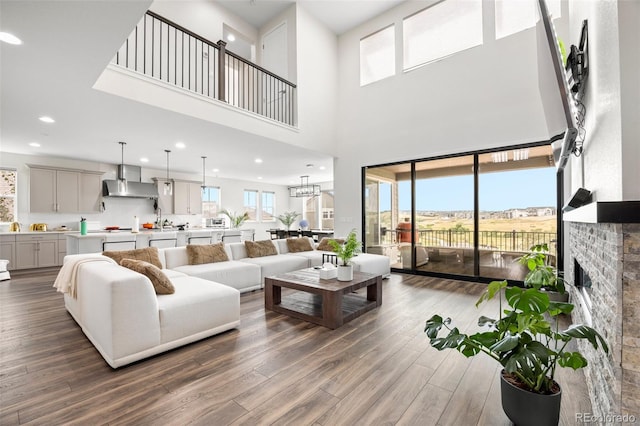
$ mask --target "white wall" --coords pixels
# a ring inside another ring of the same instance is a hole
[[[57,157],[31,156],[3,152],[0,163],[1,167],[15,168],[18,174],[17,181],[18,220],[27,230],[30,223],[47,223],[50,229],[64,225],[76,231],[81,216],[100,223],[101,227],[112,226],[131,227],[134,215],[139,217],[140,223],[156,221],[156,215],[153,208],[153,201],[148,199],[120,198],[104,197],[105,210],[100,214],[29,213],[29,164],[104,172],[102,179],[115,179],[117,165],[74,160]],[[276,196],[276,208],[277,214],[290,210],[302,211],[302,206],[297,199],[290,198],[286,186],[219,178],[207,176],[206,181],[207,186],[219,186],[221,190],[221,206],[232,211],[243,212],[243,189],[274,192]],[[247,222],[242,228],[254,228],[256,232],[256,239],[269,239],[266,229],[282,226],[280,222]],[[201,225],[201,215],[162,215],[177,225],[188,222],[192,225]],[[166,177],[166,171],[142,168],[142,182],[152,182],[152,177]],[[203,176],[199,175],[171,172],[170,177],[176,179],[191,180],[200,182]],[[3,225],[0,230],[6,230],[9,225]]]
[[[256,28],[249,24],[241,18],[222,7],[213,1],[192,1],[154,1],[149,9],[154,12],[184,27],[214,43],[223,40],[223,25],[226,24],[236,30],[241,32],[243,36],[255,41],[257,38],[258,32]]]
[[[623,157],[622,127],[621,118],[620,55],[618,25],[619,20],[617,2],[613,1],[582,1],[570,3],[570,41],[566,43],[567,47],[571,44],[578,44],[583,20],[588,19],[589,41],[589,56],[590,68],[583,102],[586,108],[584,154],[579,158],[571,157],[571,173],[564,176],[571,176],[571,191],[567,196],[571,195],[577,188],[584,187],[594,192],[594,198],[599,201],[618,201],[622,199],[623,187],[622,175]],[[638,159],[636,155],[633,168],[637,169]],[[637,32],[637,21],[634,25]]]
[[[622,171],[623,191],[622,196],[623,200],[640,200],[640,152],[640,79],[637,72],[640,68],[640,31],[638,27],[640,20],[640,2],[636,1],[618,0],[620,55],[620,83],[622,137]]]
[[[332,154],[337,152],[334,145],[337,125],[337,108],[340,97],[338,90],[338,76],[337,37],[306,10],[300,1],[297,5],[298,110],[298,124],[305,147]]]
[[[338,46],[339,75],[337,157],[334,163],[336,206],[336,230],[338,234],[347,232],[353,227],[360,228],[361,208],[360,202],[361,186],[360,170],[362,166],[430,157],[438,155],[545,140],[549,138],[537,88],[537,75],[535,29],[530,29],[499,40],[494,37],[494,5],[490,0],[483,3],[484,44],[405,73],[397,69],[396,75],[364,87],[359,87],[359,39],[393,23],[396,25],[396,61],[401,63],[402,47],[402,19],[434,2],[418,1],[404,3],[382,15],[340,36]]]

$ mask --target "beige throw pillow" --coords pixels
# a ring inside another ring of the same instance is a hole
[[[149,262],[125,258],[120,261],[120,265],[127,268],[144,275],[149,278],[155,290],[156,294],[172,294],[175,292],[175,288],[167,276],[158,268]]]
[[[245,247],[247,254],[249,258],[254,258],[268,256],[273,255],[277,255],[277,250],[275,246],[271,240],[264,240],[260,241],[245,241]]]
[[[286,241],[289,252],[294,253],[309,251],[313,250],[309,239],[305,237],[300,238],[287,238]]]
[[[344,244],[344,239],[337,239],[324,237],[320,242],[317,248],[317,250],[322,251],[329,251],[333,252],[333,249],[329,243],[330,239],[335,241],[340,245]]]
[[[229,259],[224,247],[224,243],[216,243],[218,244],[202,245],[187,245],[186,247],[188,259],[188,263],[192,265],[221,262],[228,261]]]
[[[149,247],[147,248],[130,250],[112,251],[105,251],[102,253],[103,255],[111,258],[120,264],[123,259],[127,259],[142,260],[152,264],[158,268],[162,268],[159,256],[157,247]]]

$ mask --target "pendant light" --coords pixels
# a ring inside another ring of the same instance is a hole
[[[308,197],[319,196],[321,192],[321,188],[320,185],[314,184],[309,184],[308,180],[310,176],[301,176],[301,184],[298,186],[289,187],[290,197]]]
[[[205,167],[205,161],[207,157],[206,156],[202,156],[202,182],[201,186],[203,193],[206,191],[206,186]]]
[[[119,167],[117,172],[118,190],[119,193],[127,193],[127,182],[125,177],[124,156],[124,147],[126,144],[126,142],[118,142],[121,146],[121,163]]]
[[[164,184],[164,195],[169,196],[173,195],[173,186],[172,182],[169,177],[169,155],[171,151],[165,149],[166,154],[167,158],[166,163],[166,180]]]

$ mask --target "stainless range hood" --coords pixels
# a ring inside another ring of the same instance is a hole
[[[117,175],[125,178],[127,183],[126,187],[126,191],[121,192],[119,189],[118,180],[103,180],[103,196],[107,197],[149,198],[157,199],[159,194],[156,186],[152,183],[145,183],[141,182],[141,169],[139,166],[125,165],[118,165]]]

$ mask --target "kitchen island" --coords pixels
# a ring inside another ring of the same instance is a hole
[[[253,240],[253,229],[232,230],[224,229],[193,228],[182,231],[178,230],[161,230],[157,229],[145,230],[135,233],[128,231],[92,232],[82,236],[78,232],[66,234],[66,254],[98,253],[107,250],[125,250],[148,247],[156,247],[161,248],[183,246],[190,244],[211,244],[223,241],[227,242],[233,239],[239,241],[247,239]]]

